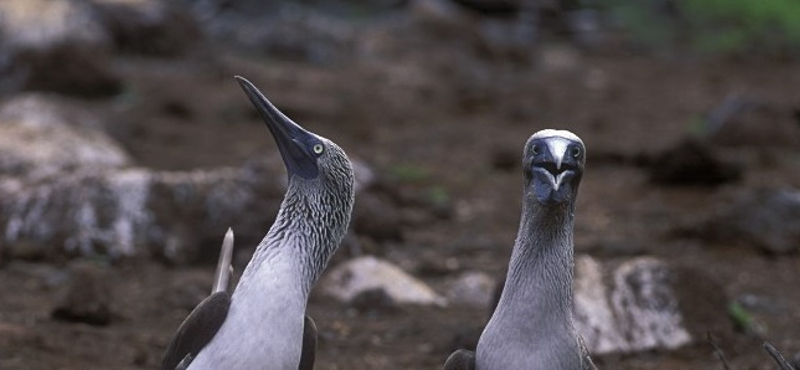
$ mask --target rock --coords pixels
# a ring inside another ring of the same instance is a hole
[[[739,164],[724,160],[706,141],[689,138],[678,143],[673,147],[656,154],[648,167],[650,177],[653,182],[666,185],[708,185],[712,186],[741,180],[743,167]]]
[[[111,304],[113,289],[110,270],[90,262],[84,262],[73,265],[71,269],[72,275],[68,286],[52,313],[53,318],[61,321],[86,323],[91,325],[104,326],[110,324],[112,317]]]
[[[654,348],[674,349],[688,343],[691,339],[690,333],[682,324],[684,313],[680,312],[678,299],[673,286],[675,276],[666,263],[656,259],[644,257],[625,262],[617,267],[613,276],[614,289],[610,293],[611,305],[615,313],[618,327],[626,339],[630,349],[635,350]]]
[[[411,304],[445,306],[448,302],[423,282],[415,278],[389,262],[370,256],[365,256],[354,259],[334,267],[323,279],[320,283],[323,293],[343,302],[350,302],[362,292],[378,289],[383,290],[390,299],[400,305]]]
[[[737,243],[743,242],[754,246],[765,252],[772,254],[785,254],[800,250],[800,190],[792,188],[764,188],[762,189],[746,189],[732,196],[733,199],[725,200],[719,210],[710,214],[707,219],[703,222],[705,231],[702,235],[719,241]]]
[[[259,174],[247,169],[222,168],[208,171],[176,172],[159,172],[142,169],[128,169],[80,172],[37,184],[25,184],[15,180],[0,181],[0,217],[5,243],[31,243],[43,245],[51,251],[76,255],[103,255],[115,258],[139,255],[159,256],[173,262],[183,263],[201,258],[206,251],[216,256],[219,237],[227,227],[233,225],[244,240],[254,240],[263,236],[265,224],[269,224],[277,211],[283,194],[283,186],[265,173]],[[261,211],[256,216],[243,210],[252,207]]]
[[[0,176],[8,175],[36,180],[72,171],[78,168],[104,169],[121,167],[131,163],[129,156],[121,146],[97,128],[101,125],[95,117],[72,107],[66,101],[51,97],[36,94],[17,97],[0,106]]]
[[[449,303],[454,304],[473,307],[486,307],[490,305],[495,287],[496,281],[487,274],[482,272],[473,271],[469,271],[461,274],[447,284],[447,291],[446,295]]]
[[[86,96],[102,96],[117,93],[121,88],[120,79],[110,64],[110,39],[89,2],[74,0],[5,0],[0,3],[0,68],[0,89],[5,90],[23,89],[49,91]]]
[[[603,271],[600,263],[589,257],[580,257],[576,259],[574,287],[574,318],[577,331],[582,335],[591,353],[598,354],[619,351],[627,351],[630,347],[620,331],[616,327],[613,310],[608,299],[608,289],[603,280]]]
[[[173,56],[184,54],[197,44],[201,36],[201,31],[192,13],[185,10],[172,2],[155,0],[92,0],[100,20],[108,32],[116,48],[122,51],[152,55]]]
[[[587,256],[581,256],[576,259],[575,304],[574,318],[577,331],[582,335],[591,353],[600,354],[615,352],[626,353],[652,349],[673,349],[697,341],[703,341],[707,332],[712,331],[716,334],[728,332],[730,326],[725,314],[727,300],[720,286],[698,272],[675,268],[658,259],[650,257],[639,257],[625,260],[619,263],[601,263]]]

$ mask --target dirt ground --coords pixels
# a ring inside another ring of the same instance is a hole
[[[718,187],[668,187],[652,184],[643,170],[628,159],[665,149],[693,131],[695,122],[732,93],[744,93],[775,105],[800,108],[800,63],[754,60],[693,60],[655,58],[626,53],[594,54],[557,44],[543,46],[538,62],[527,65],[485,63],[475,71],[446,65],[398,64],[396,69],[380,69],[367,62],[327,66],[269,60],[233,53],[211,58],[176,59],[171,61],[127,58],[118,61],[130,85],[122,97],[81,103],[111,119],[108,129],[122,141],[142,166],[176,170],[240,165],[253,158],[277,156],[276,146],[231,76],[246,76],[291,117],[313,131],[334,140],[353,157],[363,160],[397,186],[423,192],[432,189],[444,194],[452,214],[402,228],[403,241],[372,244],[367,250],[395,261],[411,261],[403,266],[437,288],[447,276],[466,269],[502,276],[518,226],[521,174],[516,158],[529,134],[546,127],[571,129],[587,144],[588,162],[577,209],[576,249],[605,259],[644,254],[660,256],[678,266],[697,269],[721,284],[730,300],[749,294],[777,304],[754,314],[765,324],[767,337],[789,355],[800,352],[800,255],[768,256],[747,245],[719,245],[669,234],[676,225],[719,205],[719,193],[750,186],[800,186],[800,155],[796,148],[747,162],[744,181]],[[111,324],[102,327],[54,320],[50,315],[61,291],[52,280],[68,263],[5,261],[0,270],[0,333],[0,369],[140,369],[157,367],[174,330],[210,286],[213,266],[169,266],[153,260],[114,261],[109,278],[113,287]],[[450,307],[360,311],[314,293],[308,307],[321,332],[316,369],[439,369],[452,348],[456,336],[482,326],[487,310]],[[596,357],[599,368],[607,369],[719,369],[723,367],[704,340],[679,350]],[[732,369],[774,369],[756,337],[739,332],[720,342]],[[237,271],[246,263],[255,240],[237,239]],[[341,249],[332,264],[346,259],[351,251]],[[446,259],[451,259],[445,272],[437,267]],[[554,58],[567,61],[551,65]]]

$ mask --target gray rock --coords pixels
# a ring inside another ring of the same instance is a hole
[[[269,176],[247,169],[222,168],[208,171],[178,172],[156,172],[144,169],[124,169],[104,171],[85,171],[34,184],[26,184],[18,180],[0,181],[0,221],[4,244],[27,243],[42,245],[49,249],[72,255],[105,255],[114,258],[139,255],[159,256],[178,263],[195,260],[204,253],[203,241],[216,239],[231,224],[245,240],[263,236],[265,224],[269,223],[276,212],[283,195],[283,186]],[[244,208],[261,210],[256,214],[245,212]]]
[[[767,253],[778,254],[790,253],[800,249],[800,190],[792,188],[766,188],[764,189],[746,189],[732,196],[732,200],[726,202],[720,209],[708,216],[705,224],[703,236],[722,241],[737,243],[743,242],[754,246]]]
[[[640,257],[625,260],[619,263],[602,263],[588,256],[579,256],[576,260],[575,299],[574,318],[577,331],[582,335],[590,352],[597,354],[612,353],[626,353],[654,349],[674,349],[693,342],[704,340],[706,332],[713,331],[717,334],[724,333],[729,325],[725,316],[726,299],[720,287],[699,273],[675,268],[663,261],[652,257]]]
[[[354,259],[334,267],[331,271],[324,276],[320,284],[323,293],[343,302],[350,302],[364,292],[379,289],[385,292],[387,297],[399,305],[411,304],[444,306],[447,304],[447,300],[435,292],[426,284],[410,275],[391,263],[372,256],[367,256]]]
[[[448,300],[451,304],[475,307],[486,307],[490,304],[497,281],[485,273],[474,271],[467,271],[454,278],[452,281],[448,282],[446,295]]]
[[[130,164],[131,160],[125,150],[111,138],[98,129],[101,125],[96,117],[70,106],[67,102],[60,99],[43,95],[23,95],[6,102],[0,108],[0,177],[7,176],[25,177],[30,180],[37,180],[82,168],[102,169],[117,168]]]
[[[119,78],[110,65],[111,40],[90,3],[77,0],[6,0],[0,2],[0,81],[0,90],[31,89],[89,96],[107,95],[117,93],[121,87]]]

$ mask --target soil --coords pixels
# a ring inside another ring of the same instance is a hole
[[[125,93],[113,99],[80,102],[109,119],[109,130],[127,147],[141,166],[173,170],[237,166],[255,158],[278,156],[272,140],[232,76],[241,75],[250,79],[289,116],[312,131],[334,140],[352,156],[363,160],[395,188],[437,192],[450,210],[418,224],[403,224],[401,241],[374,243],[368,250],[392,260],[411,261],[403,266],[438,289],[449,275],[474,269],[502,277],[516,232],[520,208],[521,172],[515,158],[532,132],[548,127],[569,129],[581,136],[588,148],[588,163],[577,206],[576,249],[606,259],[643,254],[659,256],[680,267],[696,270],[721,284],[730,301],[750,295],[771,303],[751,313],[764,324],[764,336],[789,356],[800,351],[800,255],[769,256],[746,244],[718,243],[677,236],[669,231],[719,207],[720,194],[751,186],[800,186],[800,155],[795,147],[747,157],[743,181],[724,185],[667,187],[652,183],[636,159],[670,147],[695,130],[696,121],[732,93],[743,93],[778,106],[800,108],[800,65],[796,61],[665,59],[626,53],[592,53],[557,44],[542,46],[540,61],[550,55],[566,55],[572,62],[557,68],[544,63],[484,63],[476,70],[459,70],[458,65],[397,62],[393,70],[368,62],[319,65],[262,58],[235,52],[163,60],[125,56],[116,61],[127,82]],[[113,292],[110,324],[99,326],[55,320],[50,316],[63,290],[59,282],[70,261],[4,261],[0,273],[0,369],[141,369],[158,367],[173,332],[211,285],[211,265],[171,266],[152,260],[99,261],[106,268]],[[316,369],[438,369],[462,337],[480,329],[488,310],[461,307],[358,310],[313,293],[308,308],[321,333]],[[655,351],[626,355],[597,356],[596,363],[602,369],[706,369],[723,367],[703,337],[695,344],[673,351]],[[732,369],[771,369],[775,367],[761,347],[762,337],[734,330],[718,342]],[[246,264],[256,240],[237,239],[237,272]],[[332,264],[347,259],[352,252],[342,247]],[[429,267],[449,258],[445,271]],[[717,316],[729,321],[723,307]]]

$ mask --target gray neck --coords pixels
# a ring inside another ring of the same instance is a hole
[[[573,249],[572,232],[574,216],[574,204],[568,204],[546,207],[536,203],[524,202],[519,231],[509,265],[503,294],[498,305],[498,311],[512,310],[515,317],[530,322],[551,322],[568,320],[571,327],[572,317],[572,295]]]
[[[479,340],[476,355],[476,367],[481,370],[520,369],[579,369],[580,357],[572,321],[572,291],[573,247],[572,243],[573,205],[547,206],[529,200],[524,203],[519,233],[514,247],[504,288],[496,309]]]
[[[338,247],[346,231],[350,215],[349,209],[353,206],[331,202],[332,197],[326,197],[322,194],[312,193],[316,196],[302,195],[297,188],[290,186],[274,223],[265,237],[257,248],[241,279],[237,290],[248,283],[257,274],[275,274],[271,278],[299,288],[302,296],[306,298],[326,267],[329,260]],[[290,266],[283,270],[274,268],[274,266]]]
[[[572,329],[573,240],[572,235],[574,215],[574,204],[546,206],[531,201],[523,203],[523,209],[519,232],[512,254],[505,286],[497,308],[497,313],[503,316],[507,315],[523,325],[530,325],[532,332],[567,330],[571,335]]]

